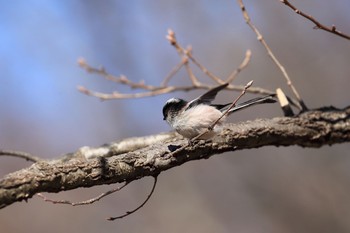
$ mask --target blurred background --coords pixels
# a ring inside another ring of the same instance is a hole
[[[55,158],[84,146],[95,146],[129,137],[149,135],[171,130],[162,119],[161,109],[165,101],[174,96],[191,99],[203,92],[175,93],[150,98],[104,101],[78,93],[76,86],[81,85],[93,90],[109,93],[115,90],[130,94],[129,88],[111,83],[96,75],[89,74],[77,66],[77,58],[84,57],[90,65],[97,67],[103,65],[110,74],[123,74],[133,81],[145,80],[148,84],[157,85],[181,59],[165,38],[168,28],[173,28],[181,45],[192,44],[195,57],[212,72],[220,77],[227,77],[241,62],[247,49],[252,49],[252,61],[234,83],[243,85],[254,78],[254,85],[272,90],[280,87],[290,94],[281,74],[266,54],[265,50],[245,23],[236,1],[196,1],[192,0],[144,1],[98,1],[88,0],[34,1],[1,1],[0,18],[0,148],[25,151],[46,159]],[[116,222],[107,222],[104,218],[122,214],[140,204],[151,190],[152,178],[146,178],[132,183],[125,189],[90,206],[75,207],[46,203],[36,197],[0,210],[1,232],[91,232],[309,232],[350,232],[350,170],[349,143],[316,149],[293,147],[282,148],[268,147],[214,156],[208,160],[192,162],[160,174],[157,188],[150,201],[137,213]],[[289,73],[308,106],[314,108],[331,105],[341,108],[349,105],[350,42],[327,32],[312,29],[314,25],[296,14],[277,0],[247,1],[246,7],[253,21]],[[293,4],[327,25],[335,24],[341,31],[350,33],[350,2],[346,0],[326,1],[306,0],[292,0]],[[277,105],[264,105],[240,112],[229,118],[233,122],[283,115]],[[112,186],[102,186],[47,195],[52,198],[78,201],[94,197]],[[26,167],[31,164],[16,158],[0,157],[0,176]],[[189,84],[186,73],[181,71],[170,84]],[[224,92],[218,99],[227,102],[238,93]],[[206,76],[196,71],[201,81],[210,82]]]

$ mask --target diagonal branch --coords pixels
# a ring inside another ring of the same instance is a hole
[[[350,40],[350,35],[343,33],[337,29],[335,25],[332,25],[332,27],[328,27],[322,24],[313,17],[312,16],[305,13],[298,9],[287,0],[280,0],[282,3],[289,7],[296,13],[307,19],[313,23],[315,24],[315,29],[320,29],[334,34],[346,39]]]
[[[155,176],[164,171],[193,160],[197,160],[210,157],[224,152],[254,148],[271,145],[278,146],[286,146],[297,145],[303,147],[319,147],[339,143],[350,142],[350,106],[341,110],[330,107],[306,112],[294,117],[281,117],[270,119],[258,119],[253,121],[236,124],[225,124],[223,130],[214,142],[208,141],[201,141],[186,148],[174,156],[165,156],[170,154],[170,149],[174,147],[180,147],[186,144],[188,140],[178,139],[167,140],[148,145],[145,142],[144,147],[124,153],[113,155],[113,149],[119,146],[112,143],[100,149],[105,151],[107,146],[111,149],[107,157],[99,157],[95,158],[89,153],[89,149],[81,150],[69,155],[63,156],[63,158],[50,161],[39,161],[29,167],[7,175],[0,182],[0,209],[13,203],[28,199],[39,192],[58,192],[83,187],[90,187],[105,184],[128,182],[148,176]],[[97,147],[92,151],[100,151]]]
[[[237,0],[242,12],[244,19],[248,25],[253,31],[256,35],[258,40],[261,42],[265,49],[266,49],[267,53],[276,65],[280,70],[286,80],[287,84],[291,89],[293,93],[296,97],[298,101],[300,106],[298,107],[302,110],[306,112],[307,108],[299,93],[293,84],[286,70],[274,54],[271,49],[268,45],[263,36],[257,28],[252,22],[249,15],[243,2],[243,0]]]
[[[247,50],[245,56],[244,60],[242,62],[238,68],[232,72],[225,82],[229,83],[233,82],[237,75],[249,64],[251,57],[251,50]]]
[[[112,221],[119,219],[121,219],[130,215],[136,212],[140,209],[148,202],[150,198],[153,194],[155,190],[157,182],[157,176],[154,176],[154,180],[152,188],[146,199],[137,207],[134,209],[130,211],[127,211],[125,214],[114,217],[111,217],[107,218],[107,220]]]
[[[172,29],[168,29],[168,34],[166,37],[166,38],[170,43],[171,45],[175,47],[179,54],[181,55],[181,54],[189,58],[200,70],[217,83],[220,84],[224,83],[224,81],[222,80],[207,69],[207,68],[197,61],[197,60],[192,54],[192,47],[190,46],[186,49],[183,48],[178,42],[176,38],[175,33]]]

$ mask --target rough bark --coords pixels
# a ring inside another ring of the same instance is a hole
[[[166,170],[180,165],[188,161],[208,158],[213,155],[225,152],[259,147],[271,145],[278,146],[286,146],[297,145],[303,147],[317,147],[350,141],[350,106],[341,110],[330,107],[306,112],[294,117],[282,117],[270,119],[261,119],[235,124],[226,124],[221,134],[212,141],[200,141],[169,157],[169,151],[184,145],[188,142],[180,138],[173,133],[168,133],[140,138],[127,139],[120,142],[107,144],[97,148],[83,147],[76,152],[68,154],[58,159],[47,161],[43,160],[35,163],[29,167],[7,175],[0,182],[0,208],[3,208],[15,202],[25,200],[40,192],[58,192],[83,187],[88,187],[105,184],[117,183],[136,180],[146,176],[155,176]]]

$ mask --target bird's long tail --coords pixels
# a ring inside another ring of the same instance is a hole
[[[273,95],[269,95],[262,97],[258,97],[247,101],[242,103],[238,104],[232,108],[229,112],[229,114],[230,114],[237,111],[247,108],[254,105],[268,103],[274,103],[277,101],[274,99],[275,95],[276,94],[271,94]],[[222,112],[226,110],[229,106],[229,105],[220,109]]]

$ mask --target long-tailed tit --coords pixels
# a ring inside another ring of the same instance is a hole
[[[170,98],[165,104],[163,108],[163,119],[167,121],[171,127],[177,131],[180,135],[190,139],[202,133],[210,127],[215,121],[219,119],[226,110],[230,107],[231,103],[220,105],[210,103],[215,99],[218,92],[227,87],[229,83],[225,83],[212,89],[195,99],[189,102],[178,98]],[[221,119],[215,126],[214,129],[200,137],[200,139],[210,139],[218,133],[227,115],[253,105],[267,103],[273,103],[277,101],[273,97],[276,95],[267,95],[267,96],[255,98],[245,102],[236,105],[229,110],[228,114]]]

